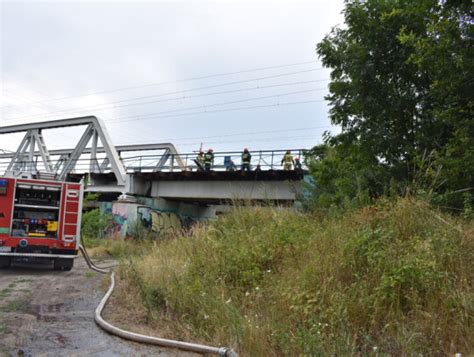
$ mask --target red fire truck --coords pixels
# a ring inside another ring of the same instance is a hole
[[[14,259],[46,259],[54,261],[54,270],[69,270],[73,267],[74,259],[77,255],[80,242],[80,232],[83,190],[82,184],[39,179],[17,178],[0,178],[0,268],[8,267]]]

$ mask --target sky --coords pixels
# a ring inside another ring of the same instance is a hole
[[[115,145],[172,142],[182,154],[209,148],[219,151],[290,149],[310,148],[321,142],[323,131],[339,132],[339,128],[331,126],[325,96],[328,92],[330,70],[322,67],[315,50],[316,46],[333,27],[343,24],[343,0],[285,1],[133,1],[41,1],[0,1],[0,126],[92,115],[103,119]],[[68,148],[79,136],[77,128],[44,133],[48,148]],[[15,150],[22,136],[13,135],[0,138],[0,149]]]

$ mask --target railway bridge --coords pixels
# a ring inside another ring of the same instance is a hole
[[[156,143],[133,145],[114,145],[102,120],[94,116],[81,117],[0,127],[0,135],[25,133],[16,150],[8,152],[0,152],[0,175],[38,177],[62,180],[85,180],[87,192],[100,192],[103,197],[113,200],[120,196],[140,197],[160,201],[162,206],[179,205],[199,207],[204,210],[242,200],[261,201],[290,205],[294,203],[302,189],[302,182],[306,170],[288,171],[281,170],[280,162],[286,150],[263,150],[251,152],[253,169],[249,172],[226,170],[231,160],[239,165],[241,152],[216,152],[212,171],[208,172],[199,171],[194,161],[197,153],[179,153],[172,143]],[[68,127],[76,127],[83,132],[76,144],[68,148],[50,151],[45,140],[44,133],[49,130],[56,130]],[[304,149],[293,149],[292,154],[296,157],[301,157]]]

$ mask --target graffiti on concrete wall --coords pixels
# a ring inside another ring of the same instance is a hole
[[[138,226],[143,227],[155,233],[169,233],[178,232],[184,228],[189,227],[192,223],[190,218],[185,217],[181,217],[175,213],[171,212],[163,212],[158,210],[154,210],[150,207],[139,204],[126,202],[117,202],[112,203],[112,215],[113,219],[111,231],[112,235],[119,235],[123,238],[133,235]]]
[[[152,221],[152,225],[151,230],[157,233],[168,233],[180,231],[183,227],[180,218],[174,213],[170,213],[155,211],[151,212]]]
[[[141,206],[137,207],[137,218],[140,222],[142,226],[148,229],[152,228],[152,216],[151,214],[153,210],[150,207],[146,206]]]
[[[114,234],[118,234],[123,237],[127,236],[129,224],[128,222],[129,216],[129,204],[123,203],[115,202],[112,207],[112,223],[111,232],[114,236]]]
[[[165,212],[157,210],[154,210],[146,206],[138,207],[138,218],[141,222],[142,226],[151,230],[156,233],[167,233],[180,231],[183,227],[182,218],[175,213],[171,212]]]

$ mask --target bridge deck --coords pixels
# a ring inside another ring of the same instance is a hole
[[[305,170],[293,170],[289,171],[279,170],[269,170],[265,171],[243,171],[212,171],[208,172],[190,171],[162,172],[134,172],[132,176],[152,181],[299,181],[303,180],[303,176],[309,171]],[[90,173],[91,178],[101,178],[114,180],[113,173],[100,174],[96,173]],[[70,174],[70,178],[74,180],[78,180],[83,177],[84,174]]]
[[[302,170],[298,171],[269,170],[267,171],[252,171],[248,172],[236,171],[231,172],[227,171],[193,172],[186,171],[180,172],[167,172],[145,173],[134,173],[135,176],[153,180],[168,181],[250,181],[284,181],[288,180],[293,181],[298,181],[303,179],[304,172]]]

